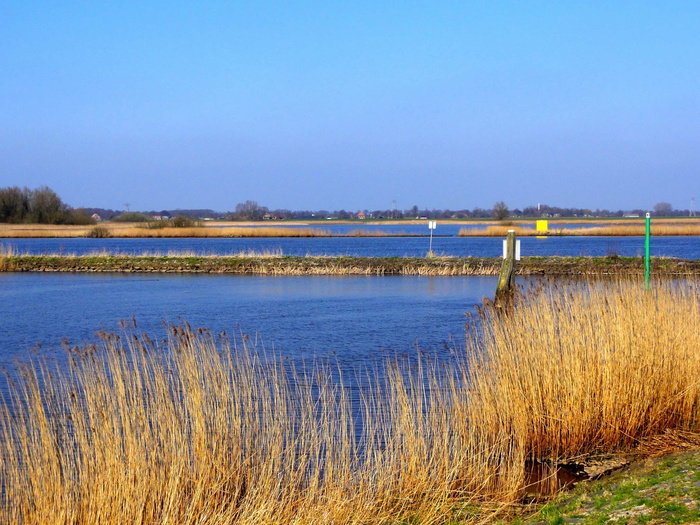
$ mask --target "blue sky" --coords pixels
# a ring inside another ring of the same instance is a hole
[[[138,209],[205,208],[226,212],[248,198],[271,208],[350,210],[401,208],[488,208],[501,199],[514,209],[536,204],[613,209],[650,208],[660,200],[688,209],[691,196],[700,195],[700,2],[513,1],[369,2],[300,1],[288,2],[53,2],[0,0],[0,187],[49,185],[70,205]]]

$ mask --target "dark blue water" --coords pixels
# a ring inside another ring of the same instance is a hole
[[[19,253],[40,254],[54,253],[79,254],[107,251],[112,253],[139,254],[146,252],[162,253],[187,251],[205,255],[209,254],[228,255],[250,251],[279,253],[296,256],[311,255],[343,255],[380,257],[425,256],[429,248],[429,237],[333,237],[329,238],[256,238],[252,239],[228,238],[140,239],[90,239],[84,238],[52,239],[0,239],[1,246],[10,247]],[[640,256],[644,254],[644,237],[551,237],[545,238],[523,237],[521,241],[522,256],[603,256],[607,255]],[[433,250],[437,255],[494,257],[502,254],[502,238],[456,237],[433,238]],[[651,255],[693,259],[700,259],[700,237],[651,237]]]
[[[162,322],[177,323],[187,320],[193,327],[206,327],[215,332],[246,333],[269,349],[294,358],[332,355],[342,364],[353,366],[396,355],[416,353],[418,348],[432,352],[445,352],[446,348],[463,347],[465,314],[495,291],[496,277],[262,277],[215,275],[161,275],[0,273],[0,366],[8,366],[15,359],[24,360],[31,355],[30,349],[39,343],[45,353],[49,347],[59,348],[63,337],[72,345],[95,342],[97,330],[117,331],[121,320],[136,319],[139,329],[146,331],[155,339],[166,335]]]

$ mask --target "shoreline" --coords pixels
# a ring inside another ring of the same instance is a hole
[[[429,233],[414,233],[381,230],[382,225],[387,227],[427,225],[427,220],[418,219],[366,221],[283,221],[237,222],[227,221],[205,222],[197,226],[177,228],[151,223],[124,223],[107,221],[92,225],[0,224],[0,241],[22,238],[229,238],[316,237],[428,237]],[[461,226],[459,233],[454,235],[441,234],[439,228],[434,237],[500,237],[505,235],[509,229],[515,229],[517,236],[543,236],[550,237],[573,236],[611,236],[616,237],[643,236],[645,232],[644,220],[636,218],[622,219],[548,219],[548,230],[537,232],[534,219],[518,219],[503,221],[480,219],[465,220],[453,219],[437,220],[440,226]],[[700,219],[694,218],[657,218],[652,221],[652,236],[700,236]],[[356,228],[346,232],[333,232],[327,228],[335,225],[355,226]]]
[[[459,276],[497,276],[500,272],[502,259],[497,257],[376,257],[322,256],[291,256],[271,255],[251,256],[141,255],[8,255],[0,256],[0,272],[151,273],[205,273],[251,275],[370,275]],[[524,257],[516,265],[515,271],[517,276],[600,276],[645,275],[644,258],[611,256],[593,257],[541,257]],[[662,257],[651,257],[651,274],[659,276],[700,276],[700,261]]]

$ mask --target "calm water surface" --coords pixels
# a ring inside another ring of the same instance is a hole
[[[127,254],[182,252],[192,252],[204,255],[210,254],[227,255],[250,251],[279,253],[296,256],[313,255],[340,255],[380,257],[425,256],[429,248],[429,239],[425,237],[366,237],[336,238],[256,238],[252,239],[230,238],[141,239],[95,239],[79,238],[57,239],[0,239],[0,245],[14,249],[17,253],[42,254],[52,253],[83,254],[102,251]],[[622,256],[642,256],[644,252],[644,237],[553,237],[540,239],[531,237],[521,238],[522,256],[602,256],[614,254]],[[433,249],[438,255],[500,257],[502,250],[502,238],[457,237],[450,236],[433,238]],[[695,259],[700,259],[700,237],[652,237],[651,255]]]
[[[162,322],[177,323],[186,320],[194,327],[206,327],[214,332],[245,333],[263,342],[265,347],[294,358],[332,355],[348,366],[376,361],[384,357],[416,352],[417,347],[432,352],[447,352],[446,348],[463,347],[465,315],[486,296],[493,296],[496,284],[495,277],[318,277],[262,277],[215,275],[160,275],[0,273],[0,318],[3,322],[0,337],[0,365],[9,366],[15,359],[26,360],[33,346],[40,344],[43,349],[58,347],[64,337],[73,345],[97,340],[95,332],[119,330],[119,320],[136,319],[139,329],[147,331],[153,338],[166,336]]]
[[[33,346],[58,347],[64,337],[72,344],[95,342],[97,330],[118,331],[120,320],[135,318],[140,328],[155,338],[166,335],[162,324],[188,321],[192,326],[247,334],[280,353],[297,358],[331,354],[349,366],[422,349],[437,353],[463,345],[465,314],[495,292],[496,277],[269,277],[213,275],[30,274],[0,273],[0,366],[8,366],[14,359],[27,359]],[[428,247],[428,238],[375,238],[160,239],[0,239],[0,244],[23,254],[66,253],[81,254],[104,251],[128,254],[182,252],[225,255],[249,251],[270,251],[298,255],[424,256]],[[546,239],[522,238],[522,255],[605,255],[642,256],[644,241],[642,237],[555,237]],[[432,248],[439,254],[459,256],[500,256],[502,248],[501,238],[435,237]],[[700,259],[700,239],[693,237],[653,237],[652,255]]]

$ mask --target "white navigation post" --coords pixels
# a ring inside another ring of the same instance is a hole
[[[433,257],[432,244],[433,236],[433,232],[436,228],[436,221],[429,221],[428,226],[430,230],[430,244],[429,248],[428,257]]]

